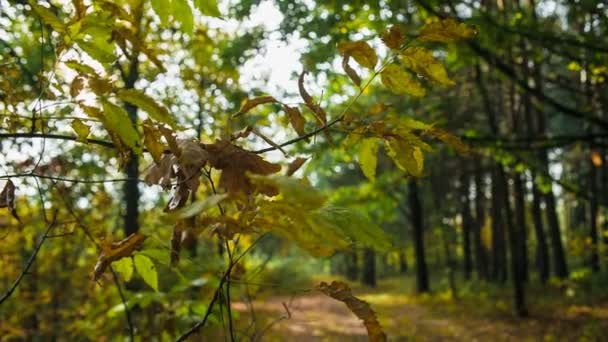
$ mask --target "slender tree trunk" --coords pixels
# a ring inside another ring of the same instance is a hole
[[[359,274],[358,261],[358,257],[357,253],[354,249],[353,251],[349,252],[344,255],[346,264],[346,276],[348,280],[354,281],[358,279]]]
[[[417,181],[414,179],[410,179],[408,184],[409,188],[408,197],[410,208],[410,213],[413,230],[413,234],[415,257],[417,288],[417,293],[422,293],[429,292],[430,289],[426,262],[425,257],[424,238],[422,208],[421,202],[419,196],[419,191]]]
[[[567,278],[569,274],[564,251],[556,208],[555,197],[552,190],[545,194],[544,197],[546,208],[546,214],[549,227],[549,233],[553,254],[553,263],[555,268],[554,271],[556,276],[561,279]]]
[[[522,317],[527,316],[527,310],[525,300],[525,287],[522,269],[522,255],[519,241],[519,237],[521,234],[521,227],[519,230],[513,219],[509,193],[510,193],[505,173],[502,167],[498,167],[498,179],[502,184],[503,191],[504,215],[506,219],[506,227],[509,244],[509,248],[511,256],[510,260],[511,276],[514,293],[514,309],[517,316]]]
[[[476,165],[475,172],[475,223],[474,236],[475,256],[478,278],[481,279],[487,280],[489,275],[487,259],[488,259],[488,253],[482,242],[482,230],[485,224],[485,208],[484,204],[486,200],[484,191],[485,189],[483,182],[483,171],[481,166],[481,162],[478,158]]]
[[[503,214],[502,209],[505,204],[504,201],[504,195],[505,193],[504,184],[501,180],[502,166],[496,165],[493,171],[492,180],[492,206],[491,210],[492,224],[492,279],[501,283],[507,282],[507,271],[506,267],[507,257],[507,252],[505,246],[505,236]]]
[[[597,200],[598,196],[597,179],[597,167],[590,161],[589,182],[590,193],[591,197],[589,203],[589,215],[590,231],[589,231],[591,243],[591,247],[589,265],[592,271],[596,273],[600,271],[599,253],[598,249],[599,245],[598,230],[597,224],[598,218],[598,204]]]
[[[471,279],[473,264],[471,246],[471,232],[473,229],[473,222],[471,212],[469,194],[469,179],[465,171],[461,177],[461,197],[462,207],[461,207],[463,242],[463,256],[464,260],[463,265],[464,278],[467,280]]]
[[[405,252],[401,251],[399,254],[399,269],[401,274],[404,274],[408,272],[408,266],[406,257]]]
[[[371,249],[367,248],[365,250],[364,248],[363,263],[362,276],[361,280],[363,284],[372,287],[376,287],[376,264],[375,251]]]
[[[541,201],[541,194],[535,181],[534,180],[535,176],[533,173],[532,178],[533,179],[532,186],[533,199],[532,206],[532,215],[534,226],[537,245],[536,254],[536,260],[539,276],[541,283],[545,284],[549,278],[550,268],[549,252],[544,227],[542,216]]]
[[[528,232],[525,215],[525,190],[522,178],[523,174],[517,174],[513,176],[514,184],[513,182],[514,189],[515,215],[517,231],[518,248],[519,250],[521,263],[520,268],[521,276],[523,281],[527,282],[529,278],[528,261],[528,255],[527,240]]]

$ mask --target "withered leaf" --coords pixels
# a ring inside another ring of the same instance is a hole
[[[304,86],[304,77],[306,74],[305,70],[299,75],[298,85],[299,91],[301,96],[304,101],[305,105],[314,113],[320,127],[321,126],[327,123],[327,115],[325,111],[316,103],[314,101],[307,91]]]
[[[320,283],[317,288],[326,295],[342,302],[346,304],[349,309],[360,319],[362,320],[368,332],[368,337],[371,342],[382,342],[387,341],[387,337],[379,323],[375,313],[368,303],[355,297],[346,283],[338,281],[334,281],[330,284],[323,282]]]
[[[288,165],[288,168],[286,174],[288,176],[290,176],[294,174],[308,159],[309,158],[304,158],[298,157]]]
[[[19,221],[20,220],[17,214],[14,202],[15,200],[15,186],[13,182],[9,179],[6,183],[3,189],[0,193],[0,208],[7,208],[13,217]]]
[[[294,130],[296,131],[299,136],[306,134],[305,129],[305,120],[300,111],[297,107],[290,107],[284,104],[283,109],[287,113],[289,121]]]
[[[354,83],[359,87],[361,86],[361,79],[357,73],[349,64],[349,59],[350,59],[349,55],[345,55],[343,58],[342,63],[342,67],[345,72],[353,82]]]
[[[78,96],[84,87],[85,83],[85,78],[79,75],[75,77],[71,83],[70,88],[70,96],[74,98]]]
[[[261,175],[269,175],[280,171],[281,165],[268,162],[258,155],[237,146],[226,140],[216,140],[216,143],[205,145],[205,148],[209,155],[209,162],[211,166],[222,171],[220,179],[220,186],[231,193],[236,193],[241,192],[247,194],[253,193],[256,189],[245,174],[248,172]],[[257,190],[268,195],[276,195],[276,189],[266,188],[258,188]]]
[[[141,246],[146,238],[144,234],[135,233],[122,240],[117,242],[112,242],[111,237],[102,243],[101,250],[98,260],[94,268],[94,279],[95,281],[99,279],[106,269],[113,262],[125,257],[131,256],[135,250]]]
[[[159,163],[152,163],[144,172],[144,181],[149,185],[155,184],[159,184],[165,189],[169,189],[171,185],[171,178],[175,177],[173,166],[177,163],[177,159],[173,155],[169,154],[164,154],[159,161]]]
[[[258,96],[260,97],[250,98],[252,99],[247,99],[238,112],[233,115],[233,117],[236,116],[247,113],[248,111],[257,106],[263,104],[271,103],[275,103],[278,102],[274,97],[270,96]]]
[[[382,32],[381,38],[385,45],[391,49],[399,49],[406,39],[403,35],[399,26],[392,26],[383,33]]]
[[[362,66],[370,69],[374,69],[378,61],[378,57],[375,51],[367,42],[361,41],[356,41],[354,42],[345,42],[339,43],[337,47],[340,54],[352,56],[358,64]]]
[[[166,127],[160,124],[159,129],[161,133],[165,138],[167,142],[172,153],[177,157],[181,156],[181,151],[174,133],[171,129]]]
[[[108,93],[113,89],[113,85],[111,81],[97,77],[90,77],[88,80],[88,84],[90,89],[98,96],[102,96]]]

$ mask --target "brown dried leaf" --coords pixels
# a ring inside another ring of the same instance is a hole
[[[246,126],[245,128],[231,135],[231,140],[233,141],[241,138],[245,138],[248,137],[253,130],[253,127],[251,126]]]
[[[300,137],[306,134],[305,129],[305,120],[300,111],[297,107],[290,107],[284,104],[283,109],[287,113],[289,121],[294,130],[295,130]]]
[[[8,208],[12,216],[19,221],[20,221],[19,217],[18,217],[14,203],[15,199],[15,187],[13,182],[9,179],[6,183],[3,189],[0,193],[0,208]]]
[[[399,26],[392,26],[383,33],[382,32],[381,38],[385,45],[391,49],[399,49],[404,42],[405,42],[405,38],[400,30]]]
[[[294,174],[308,159],[309,158],[304,158],[298,157],[292,162],[288,165],[288,168],[286,174],[288,176],[290,176]]]
[[[98,280],[108,266],[113,262],[125,257],[131,256],[135,250],[141,246],[146,238],[143,234],[135,233],[118,242],[112,242],[112,239],[110,238],[102,243],[101,250],[98,260],[94,268],[94,281]]]
[[[263,104],[271,103],[275,103],[278,102],[274,97],[270,96],[259,96],[261,97],[256,97],[251,99],[247,99],[238,112],[233,115],[233,117],[247,113],[248,111],[257,106]]]
[[[88,84],[90,89],[98,96],[102,96],[108,93],[113,89],[113,85],[111,81],[97,77],[90,77],[88,80]]]
[[[269,175],[280,171],[281,167],[280,165],[268,162],[258,155],[237,146],[226,140],[217,140],[212,144],[204,145],[209,157],[209,162],[211,166],[222,171],[219,185],[231,193],[236,193],[241,192],[247,194],[253,193],[256,188],[250,181],[246,175],[247,172],[262,175]],[[277,190],[264,187],[257,190],[268,195],[275,195]]]
[[[318,122],[319,126],[321,126],[327,123],[327,115],[325,111],[316,103],[315,103],[313,99],[309,94],[304,87],[304,77],[306,74],[305,70],[299,75],[298,85],[300,94],[306,105],[315,115]]]
[[[382,342],[387,341],[387,337],[379,323],[375,313],[367,302],[361,300],[352,295],[351,289],[349,287],[346,283],[338,281],[334,281],[329,285],[323,281],[318,285],[318,289],[326,295],[329,296],[346,304],[349,309],[360,319],[362,320],[368,332],[368,337],[371,342]]]
[[[85,85],[85,78],[80,76],[76,76],[73,80],[70,86],[70,96],[74,98],[78,96],[84,87]]]
[[[144,172],[144,180],[148,185],[159,184],[165,189],[169,189],[171,186],[171,178],[175,177],[173,166],[177,163],[177,159],[173,155],[169,154],[164,154],[161,158],[158,164],[153,162]]]
[[[349,55],[345,55],[342,61],[342,65],[343,69],[345,72],[353,82],[354,83],[359,87],[361,86],[361,79],[355,70],[348,63],[350,58]]]
[[[165,138],[166,139],[170,149],[173,154],[177,157],[181,156],[181,151],[174,133],[171,129],[166,127],[166,126],[161,125],[160,124],[159,129],[161,133]]]
[[[427,132],[430,135],[436,138],[455,149],[458,153],[462,155],[466,155],[470,152],[470,148],[458,137],[444,130],[437,128],[433,127],[427,130]]]

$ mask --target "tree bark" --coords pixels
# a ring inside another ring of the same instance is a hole
[[[519,271],[521,272],[522,281],[527,282],[529,278],[527,240],[528,232],[525,214],[525,190],[522,178],[523,174],[516,174],[513,176],[514,184],[513,182],[514,192],[515,216],[516,236],[518,243],[519,256],[521,262]]]
[[[376,278],[375,251],[371,249],[367,248],[365,250],[364,248],[363,263],[362,276],[361,280],[363,284],[372,287],[376,287]]]
[[[549,280],[550,267],[549,252],[543,222],[541,204],[541,194],[534,179],[535,177],[533,173],[532,178],[533,179],[532,186],[533,199],[532,206],[532,215],[534,226],[537,245],[536,250],[536,262],[541,283],[545,284]]]
[[[427,267],[425,258],[424,235],[422,208],[421,202],[419,196],[419,188],[416,180],[412,178],[409,181],[408,186],[409,188],[408,197],[410,208],[410,213],[413,230],[413,235],[415,255],[417,293],[425,293],[430,291]]]
[[[465,170],[461,177],[461,199],[462,205],[461,209],[463,242],[463,260],[464,258],[463,267],[464,277],[467,281],[471,279],[473,264],[471,246],[471,232],[473,229],[473,223],[470,204],[469,193],[469,179]]]
[[[485,224],[485,208],[484,204],[486,200],[484,191],[485,189],[483,182],[483,172],[480,159],[478,159],[476,163],[475,174],[475,223],[474,236],[475,256],[478,278],[481,279],[487,280],[489,276],[487,258],[488,260],[488,253],[482,242],[482,230]]]

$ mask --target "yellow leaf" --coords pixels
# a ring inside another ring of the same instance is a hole
[[[425,24],[421,30],[418,39],[422,41],[443,42],[443,43],[452,42],[473,37],[477,33],[476,29],[463,23],[460,23],[453,19],[449,18]]]
[[[117,96],[123,101],[133,105],[147,112],[150,117],[160,122],[165,123],[175,128],[177,125],[173,117],[167,108],[139,90],[135,89],[123,89],[117,92]]]
[[[320,283],[317,288],[326,295],[346,304],[347,306],[357,317],[363,321],[368,333],[369,342],[383,342],[387,341],[387,337],[379,323],[375,313],[367,302],[361,300],[354,296],[346,283],[338,281],[334,281],[330,284],[323,282]]]
[[[423,76],[424,76],[437,83],[444,86],[450,86],[455,83],[449,79],[446,71],[443,65],[433,57],[431,51],[422,47],[413,47],[405,50],[401,55],[401,59],[406,67]]]
[[[160,164],[161,159],[163,154],[164,148],[163,144],[161,142],[161,138],[162,134],[157,130],[152,122],[147,120],[142,124],[144,135],[144,145],[148,151],[151,155],[156,164]]]
[[[239,111],[232,116],[236,116],[247,113],[248,111],[261,104],[274,103],[278,102],[274,97],[270,96],[260,96],[255,98],[247,99],[245,102],[241,107]]]
[[[116,134],[121,141],[136,154],[141,154],[142,152],[139,135],[129,118],[128,113],[122,108],[104,99],[101,99],[104,117],[104,121],[107,127],[106,128],[111,133]]]
[[[75,119],[71,122],[71,126],[76,133],[77,135],[77,141],[84,142],[82,143],[87,143],[87,137],[89,136],[90,132],[90,127],[85,124],[79,119]]]
[[[375,179],[377,164],[377,153],[379,145],[378,146],[379,138],[367,138],[363,139],[360,145],[358,153],[358,161],[361,168],[364,174],[370,181],[374,181]]]
[[[139,253],[135,254],[133,260],[135,268],[137,272],[148,285],[158,292],[158,275],[156,267],[151,259],[144,255]]]
[[[403,171],[413,176],[417,177],[421,175],[423,170],[423,155],[420,148],[410,143],[401,137],[390,136],[385,139],[386,144],[385,144],[388,156],[392,159],[396,166]]]
[[[337,48],[340,53],[345,56],[352,56],[358,64],[362,66],[370,69],[374,69],[378,61],[378,58],[374,49],[370,47],[368,43],[363,41],[357,41],[355,42],[345,42],[339,43]]]
[[[389,64],[381,73],[381,81],[388,89],[397,94],[406,94],[417,97],[423,97],[427,92],[419,82],[411,78],[411,76],[404,71],[398,66],[394,64]]]

